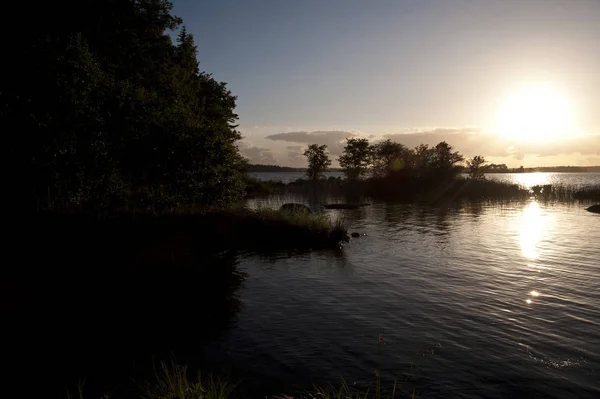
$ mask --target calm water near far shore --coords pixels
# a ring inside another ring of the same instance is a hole
[[[346,219],[352,230],[368,234],[352,241],[341,250],[266,258],[252,254],[240,259],[240,268],[249,275],[240,293],[244,308],[235,327],[229,331],[214,351],[230,363],[242,364],[268,381],[284,381],[283,387],[295,382],[305,389],[309,381],[340,381],[340,377],[358,385],[373,381],[375,370],[380,369],[385,382],[410,373],[409,384],[425,397],[600,397],[600,216],[584,211],[585,204],[554,205],[533,201],[500,205],[475,203],[458,208],[440,209],[376,202],[360,210],[326,211],[321,205],[336,198],[272,198],[248,200],[248,206],[280,206],[283,202],[297,201],[309,204],[313,209]],[[530,187],[537,184],[567,184],[581,186],[600,183],[599,173],[528,173],[520,174],[489,174],[488,178],[512,182]],[[264,174],[258,178],[291,181],[303,174]],[[432,355],[422,356],[422,351],[440,344]],[[386,345],[378,347],[377,336],[384,335]]]
[[[535,185],[552,184],[587,185],[600,184],[600,173],[565,173],[543,172],[535,173],[500,173],[488,174],[485,176],[489,179],[503,181],[522,185],[528,187]],[[269,180],[280,181],[286,183],[305,177],[304,172],[258,172],[249,174],[258,180]],[[325,177],[343,177],[343,172],[326,172]]]

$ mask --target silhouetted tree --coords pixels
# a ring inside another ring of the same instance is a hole
[[[477,155],[467,161],[467,169],[469,176],[473,179],[485,179],[485,170],[484,165],[486,162],[485,157]]]
[[[49,209],[70,208],[91,211],[140,204],[147,206],[176,206],[180,204],[225,205],[238,199],[243,193],[243,161],[235,144],[241,137],[236,129],[235,98],[223,83],[200,71],[193,37],[182,27],[174,44],[168,32],[180,27],[181,20],[171,14],[172,4],[165,0],[68,0],[54,4],[44,3],[25,13],[32,16],[31,26],[21,35],[15,36],[8,49],[14,60],[4,75],[0,92],[0,123],[3,131],[17,128],[19,132],[7,146],[20,173],[7,181],[15,193],[24,193],[28,207]]]
[[[461,162],[465,159],[459,152],[455,151],[453,147],[444,141],[436,145],[435,149],[435,153],[433,154],[432,165],[435,168],[445,170],[449,170],[453,168],[457,163]]]
[[[327,152],[327,145],[310,144],[308,147],[303,154],[303,155],[307,157],[308,164],[308,168],[306,172],[308,178],[314,181],[319,179],[323,177],[323,174],[328,168],[331,164],[331,161]]]
[[[351,138],[347,140],[342,156],[340,156],[338,160],[346,176],[350,180],[355,180],[359,179],[365,175],[372,161],[372,149],[367,139]]]
[[[421,170],[433,167],[435,152],[436,152],[435,148],[431,148],[426,144],[419,144],[413,151],[413,159],[411,163],[413,168]]]
[[[393,142],[389,139],[372,145],[372,154],[373,174],[376,176],[386,176],[395,171],[408,168],[410,163],[411,155],[410,151],[403,145],[399,143]]]

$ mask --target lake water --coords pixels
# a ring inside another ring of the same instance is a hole
[[[163,270],[139,269],[118,265],[89,266],[98,254],[89,252],[72,268],[63,271],[52,262],[39,262],[35,273],[25,264],[7,268],[1,283],[3,325],[10,333],[4,344],[23,363],[13,363],[13,370],[25,370],[26,384],[35,381],[49,393],[51,388],[39,379],[46,377],[61,394],[79,378],[85,378],[89,397],[125,386],[127,381],[147,379],[154,360],[171,353],[180,362],[240,378],[249,398],[310,390],[314,382],[340,384],[341,378],[354,387],[371,387],[378,370],[384,387],[391,391],[394,379],[399,378],[404,398],[416,392],[419,397],[504,398],[599,398],[600,390],[600,216],[583,210],[586,204],[558,205],[531,200],[506,204],[469,203],[445,209],[379,202],[357,210],[325,211],[322,205],[337,198],[308,198],[273,197],[249,200],[246,205],[278,207],[285,202],[298,201],[346,222],[352,231],[368,234],[353,240],[341,249],[269,255],[231,254],[214,263],[203,262],[201,267]],[[520,184],[556,183],[581,184],[598,181],[599,174],[522,174]],[[377,343],[381,333],[385,344]]]
[[[562,173],[540,172],[538,173],[495,173],[485,175],[489,179],[498,180],[530,187],[534,185],[553,184],[565,184],[581,186],[586,185],[596,185],[600,184],[600,173]],[[286,183],[305,177],[303,172],[258,172],[249,174],[253,177],[262,180],[271,180],[280,181]],[[327,172],[324,177],[344,177],[342,172]]]
[[[600,216],[585,211],[582,206],[547,205],[533,201],[502,206],[478,204],[456,209],[435,209],[396,204],[375,203],[359,210],[329,211],[335,217],[343,216],[354,230],[368,235],[353,240],[340,251],[326,251],[268,258],[248,255],[240,260],[240,267],[249,275],[239,296],[244,306],[235,325],[214,348],[216,358],[244,367],[246,372],[258,375],[257,379],[308,388],[310,380],[339,382],[341,378],[362,386],[373,380],[377,368],[390,389],[394,378],[410,376],[408,386],[425,397],[600,397]],[[272,199],[267,204],[276,207],[290,198]],[[378,345],[378,334],[383,334],[385,345]],[[421,355],[429,348],[434,348],[434,354]]]

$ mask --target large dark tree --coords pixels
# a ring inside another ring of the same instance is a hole
[[[175,44],[169,35],[180,27],[181,20],[171,14],[171,2],[163,0],[68,0],[56,3],[45,2],[29,10],[16,10],[14,15],[27,15],[30,21],[27,29],[15,30],[5,51],[12,56],[0,88],[0,124],[3,132],[10,132],[8,151],[14,169],[5,181],[13,193],[21,195],[30,209],[68,209],[96,211],[114,208],[172,206],[188,204],[225,205],[239,198],[243,191],[242,176],[243,161],[235,144],[241,135],[236,130],[235,98],[223,83],[200,71],[193,37],[182,27]]]

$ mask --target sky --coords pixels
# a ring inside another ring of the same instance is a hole
[[[600,165],[600,0],[361,0],[174,0],[173,13],[181,18],[197,44],[200,67],[222,82],[238,97],[239,130],[244,137],[239,146],[241,153],[253,163],[305,166],[303,151],[309,143],[326,144],[334,160],[340,155],[347,137],[364,137],[373,142],[388,138],[412,147],[422,143],[433,145],[446,140],[465,156],[484,155],[488,161],[510,166]]]

